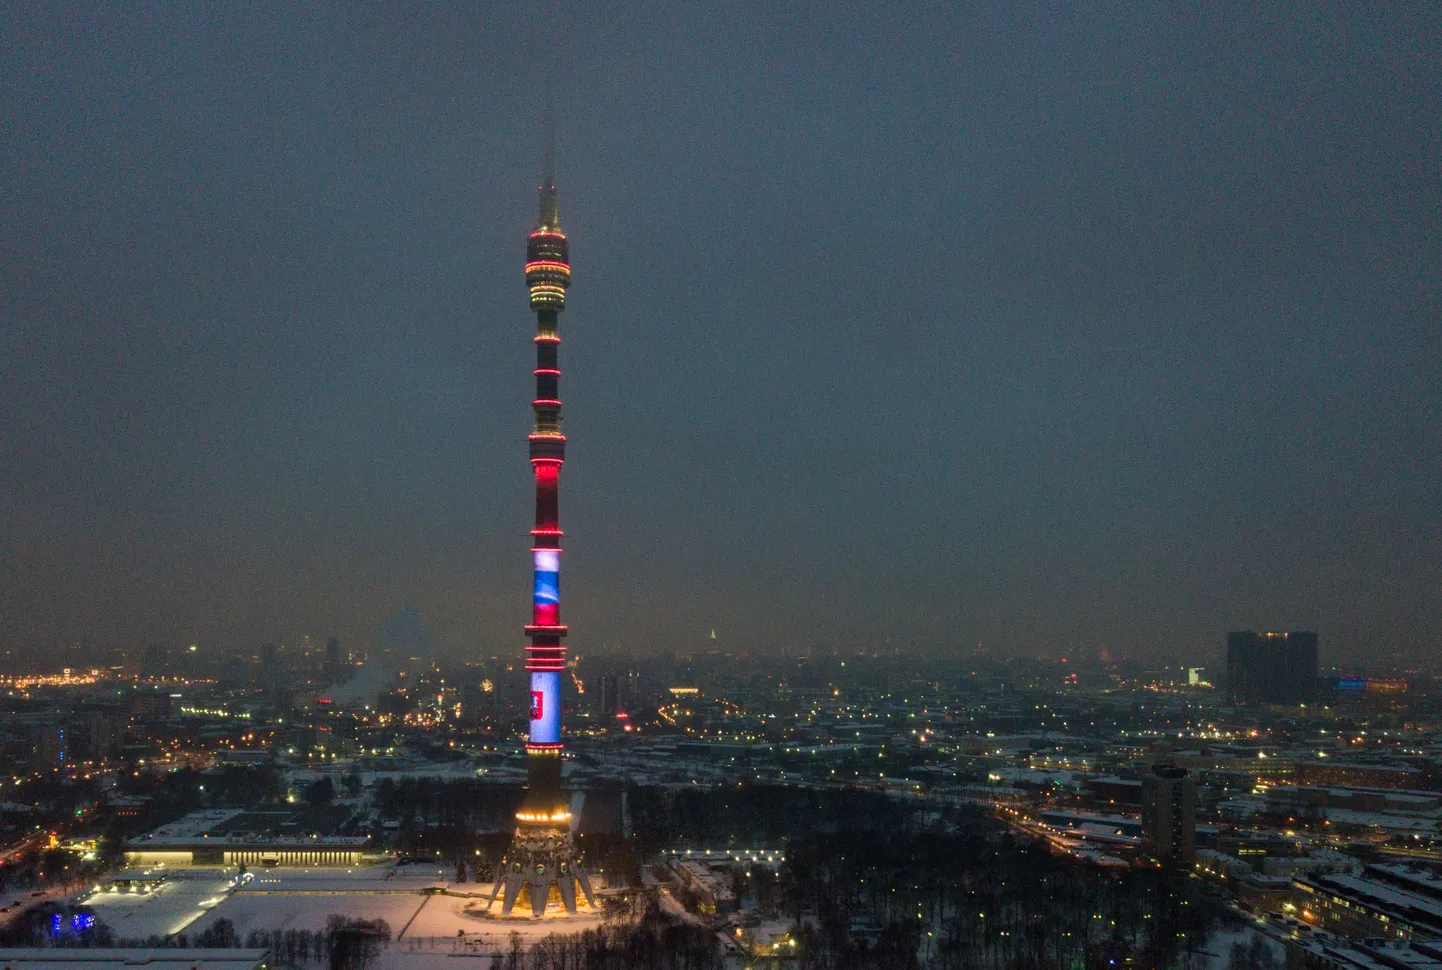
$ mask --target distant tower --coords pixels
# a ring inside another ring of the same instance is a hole
[[[531,307],[537,316],[534,427],[529,437],[529,453],[535,479],[535,526],[532,531],[534,584],[532,623],[525,627],[531,698],[529,739],[527,744],[528,790],[517,816],[518,826],[511,849],[503,861],[488,907],[504,887],[503,914],[508,915],[525,887],[533,917],[542,916],[554,886],[567,912],[576,913],[576,883],[593,905],[589,879],[582,869],[570,827],[571,813],[560,786],[562,749],[561,686],[567,655],[561,641],[568,629],[561,622],[559,596],[560,529],[558,511],[559,474],[564,460],[565,439],[560,426],[558,313],[563,310],[570,277],[567,240],[558,222],[558,197],[554,182],[554,130],[548,115],[545,126],[545,146],[539,222],[528,238],[525,272]]]

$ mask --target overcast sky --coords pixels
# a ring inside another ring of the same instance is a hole
[[[381,623],[410,603],[450,654],[520,652],[529,611],[531,335],[521,263],[535,209],[543,88],[550,77],[560,122],[558,181],[574,270],[560,351],[569,455],[562,478],[562,601],[573,650],[687,651],[709,636],[748,649],[900,646],[945,654],[1090,651],[1198,662],[1219,653],[1229,628],[1317,629],[1326,656],[1442,655],[1442,424],[1440,8],[1435,4],[776,4],[55,5],[20,1],[0,11],[0,643],[41,653],[86,636],[102,647],[184,642],[236,653],[307,634],[367,646]]]

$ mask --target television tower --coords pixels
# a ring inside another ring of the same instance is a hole
[[[523,888],[527,890],[533,918],[543,916],[554,889],[568,913],[576,913],[576,884],[594,906],[589,879],[581,866],[571,828],[569,801],[561,790],[562,725],[561,680],[566,667],[566,650],[561,641],[568,629],[561,623],[559,593],[560,528],[558,510],[559,475],[564,459],[565,438],[560,429],[558,314],[563,310],[570,277],[567,240],[558,223],[558,194],[554,182],[554,123],[548,111],[544,121],[545,144],[539,222],[528,238],[525,276],[537,320],[534,416],[534,428],[529,437],[529,453],[535,479],[535,526],[532,530],[534,582],[532,622],[524,628],[531,642],[526,649],[531,701],[527,754],[528,789],[516,817],[518,825],[511,848],[502,863],[487,909],[504,887],[502,915],[510,914]]]

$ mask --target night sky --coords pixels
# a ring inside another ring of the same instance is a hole
[[[306,635],[369,647],[380,624],[411,603],[447,655],[521,653],[529,610],[531,335],[522,263],[536,202],[545,78],[550,76],[560,125],[557,179],[574,270],[561,347],[568,458],[562,478],[563,607],[573,651],[688,652],[707,641],[749,651],[897,647],[942,657],[1091,651],[1197,663],[1217,657],[1228,629],[1317,629],[1325,660],[1442,657],[1442,328],[1439,324],[1442,8],[1435,4],[1169,5],[855,4],[262,6],[14,3],[0,10],[0,646],[44,656],[85,636],[99,648],[188,643],[237,655]]]

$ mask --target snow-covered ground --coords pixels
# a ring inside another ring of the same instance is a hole
[[[390,925],[393,934],[400,931],[428,898],[418,893],[388,893],[382,894],[346,893],[263,894],[237,893],[191,926],[190,933],[202,932],[221,918],[230,919],[242,941],[253,930],[301,930],[310,932],[324,930],[329,915],[338,914],[361,919],[383,919]]]
[[[53,888],[44,890],[15,889],[0,894],[0,926],[4,925],[15,916],[29,908],[47,901],[63,901],[71,895],[70,890],[62,888]]]
[[[209,869],[170,872],[170,878],[157,891],[148,894],[105,891],[92,894],[84,898],[84,905],[92,909],[98,919],[112,929],[117,939],[146,939],[152,936],[165,936],[189,930],[195,922],[225,903],[232,881],[233,872]]]
[[[553,933],[571,934],[601,925],[600,913],[584,906],[575,917],[557,911],[538,921],[525,916],[500,919],[498,903],[492,915],[484,911],[491,886],[472,883],[451,885],[444,878],[446,870],[430,865],[399,866],[392,864],[373,867],[296,869],[282,868],[255,871],[252,878],[235,889],[231,870],[199,869],[171,871],[163,888],[152,894],[105,892],[92,895],[85,901],[119,937],[141,939],[184,932],[194,937],[222,919],[230,920],[242,941],[251,931],[322,930],[332,913],[363,919],[385,919],[396,939],[391,948],[407,953],[457,950],[459,955],[508,947],[511,933],[519,933],[523,947]]]
[[[1228,970],[1233,945],[1239,944],[1250,949],[1254,940],[1260,939],[1272,957],[1276,968],[1282,968],[1285,963],[1285,949],[1282,944],[1252,926],[1246,926],[1234,932],[1219,931],[1209,937],[1193,961],[1191,970]]]
[[[468,938],[480,937],[506,942],[512,932],[520,933],[524,946],[552,934],[571,934],[602,925],[599,912],[591,911],[582,904],[576,916],[571,916],[562,910],[552,912],[538,921],[526,915],[500,919],[500,901],[496,903],[490,916],[484,915],[484,899],[436,895],[429,898],[405,934],[405,939],[453,939],[463,931]]]

